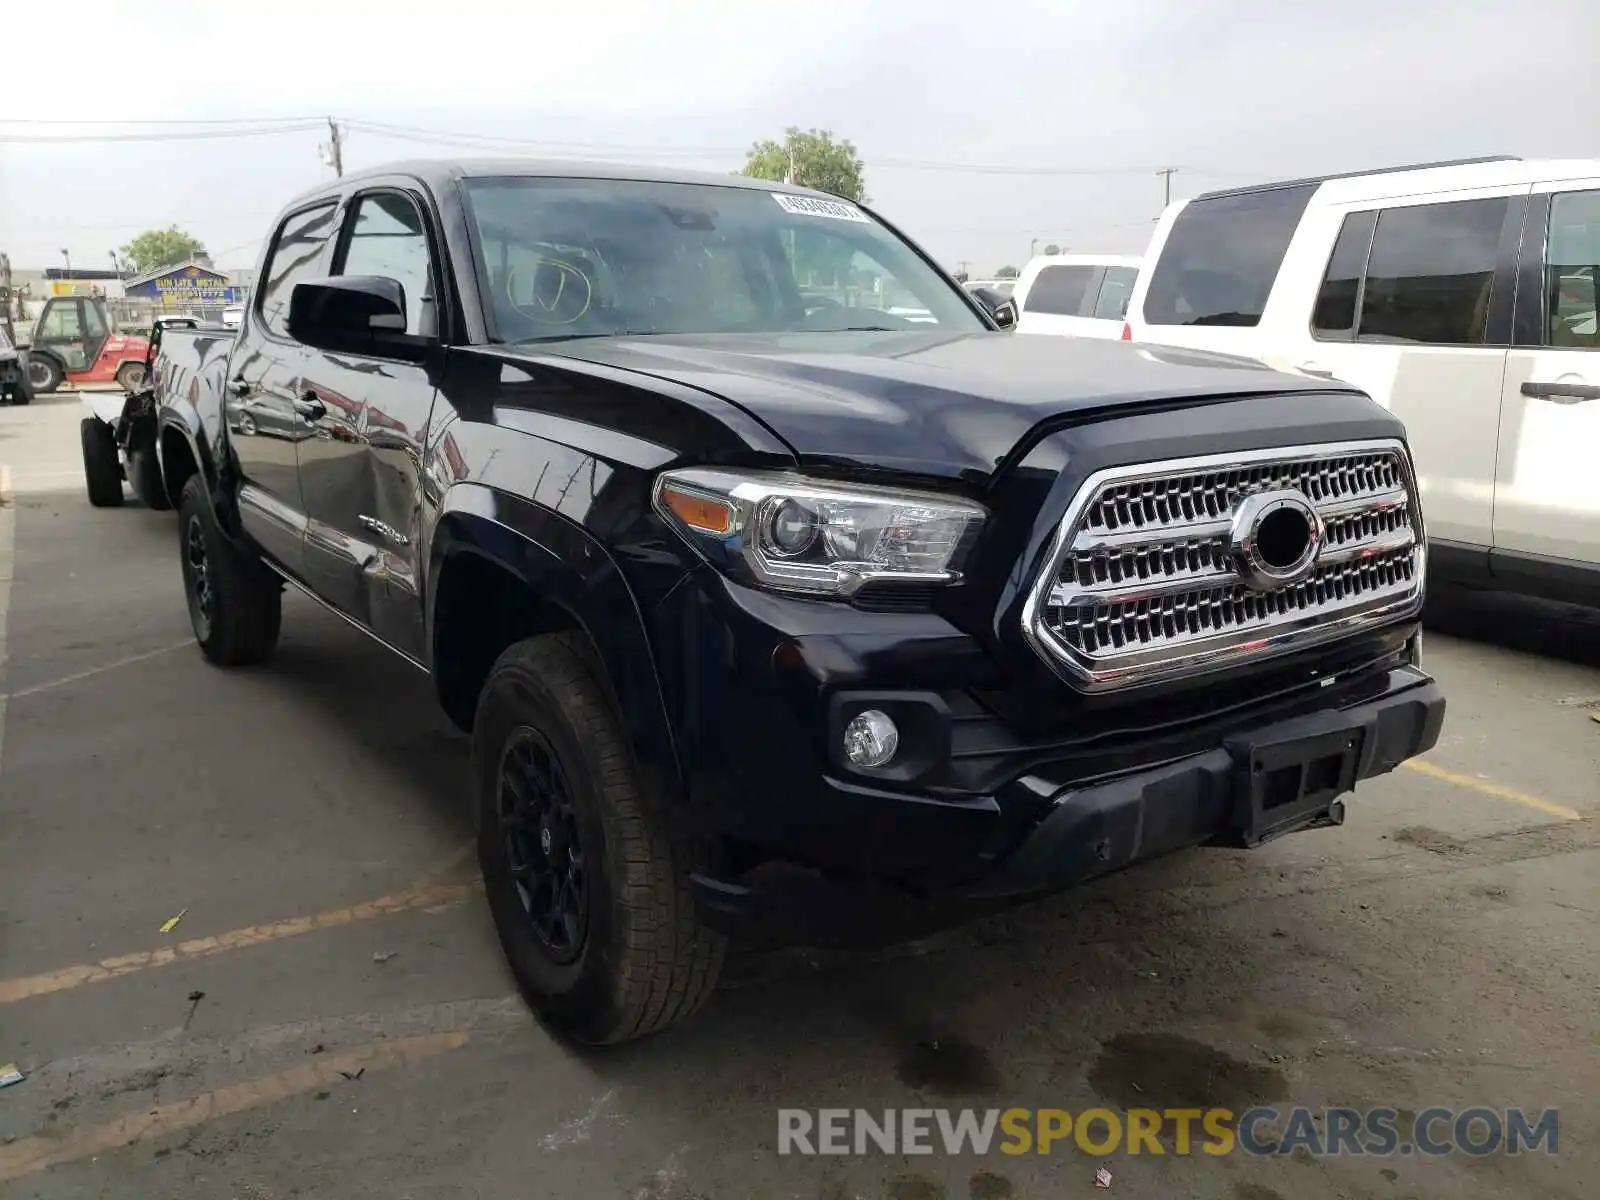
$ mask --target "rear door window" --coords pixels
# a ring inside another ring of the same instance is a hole
[[[1097,297],[1093,315],[1099,319],[1121,320],[1125,315],[1138,272],[1136,268],[1116,266],[1107,267]]]
[[[1485,341],[1490,300],[1501,233],[1510,200],[1500,197],[1386,209],[1379,215],[1368,262],[1357,335],[1364,339],[1443,345],[1480,345]]]
[[[1080,313],[1090,281],[1095,269],[1089,266],[1046,266],[1040,270],[1022,303],[1022,309],[1030,313],[1075,316]]]
[[[1600,291],[1600,191],[1557,193],[1552,199],[1545,255],[1546,331],[1545,344],[1556,349],[1600,349],[1600,329],[1597,325],[1597,295]]]
[[[1351,336],[1355,326],[1358,300],[1377,215],[1375,211],[1365,211],[1346,216],[1330,257],[1329,264],[1314,306],[1312,327],[1316,334],[1334,338]]]
[[[1285,254],[1317,183],[1197,199],[1184,207],[1174,221],[1153,270],[1143,307],[1143,320],[1152,325],[1255,327],[1259,322]]]
[[[290,215],[281,226],[275,239],[271,255],[262,274],[258,310],[267,329],[278,337],[287,337],[287,323],[291,293],[296,282],[326,274],[322,267],[324,247],[335,229],[336,201],[329,202]]]

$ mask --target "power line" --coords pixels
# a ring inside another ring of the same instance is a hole
[[[98,124],[203,125],[214,128],[84,134],[28,134],[0,133],[0,142],[47,144],[205,140],[309,131],[334,123],[342,124],[341,134],[355,129],[375,137],[452,147],[573,152],[588,155],[624,155],[655,158],[730,158],[748,154],[748,145],[659,147],[540,139],[439,129],[352,118],[266,117],[214,119],[168,119],[144,121],[24,121],[8,119],[0,123],[49,126]],[[866,159],[874,170],[898,170],[1038,177],[1095,178],[1144,175],[1153,169],[1143,166],[1062,166],[938,161],[886,156]],[[1268,173],[1182,168],[1184,173],[1221,178],[1265,178]],[[1165,195],[1170,203],[1171,176],[1181,168],[1167,167],[1153,170],[1165,180]]]
[[[742,155],[748,152],[748,146],[697,147],[693,146],[664,148],[563,141],[443,130],[347,118],[344,123],[347,127],[380,136],[390,136],[398,139],[461,145],[504,146],[610,153],[631,153],[658,156],[682,155],[691,157],[733,155]]]
[[[293,117],[280,116],[274,117],[224,118],[143,118],[121,119],[0,118],[1,125],[77,126],[92,125],[98,126],[179,125],[259,125],[284,122],[301,123],[321,119],[314,116],[301,116]]]
[[[72,135],[31,135],[0,133],[0,142],[18,144],[76,144],[200,140],[260,136],[315,130],[321,127],[319,122],[291,125],[286,124],[257,128],[236,128],[180,132],[175,131]]]

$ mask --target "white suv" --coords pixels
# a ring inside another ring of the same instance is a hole
[[[1013,296],[1019,311],[1018,332],[1109,338],[1117,338],[1123,334],[1123,320],[1143,261],[1137,256],[1058,254],[1032,258],[1018,277]]]
[[[1430,573],[1438,579],[1600,605],[1600,334],[1595,326],[1600,277],[1600,160],[1538,161],[1495,158],[1214,192],[1169,206],[1160,219],[1128,311],[1131,340],[1212,350],[1255,358],[1271,366],[1344,380],[1365,390],[1407,424],[1419,473],[1430,544]]]

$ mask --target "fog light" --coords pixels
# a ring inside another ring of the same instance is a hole
[[[882,767],[891,761],[898,749],[899,733],[894,721],[882,711],[870,709],[858,714],[846,725],[843,738],[845,755],[853,765],[872,768]]]

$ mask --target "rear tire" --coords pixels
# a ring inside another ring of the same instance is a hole
[[[149,508],[156,511],[167,511],[173,507],[167,493],[156,448],[152,445],[138,450],[130,451],[128,455],[128,473],[130,485],[136,497]]]
[[[564,633],[531,638],[509,647],[492,668],[479,699],[474,727],[472,764],[480,863],[496,928],[516,982],[535,1013],[554,1030],[583,1044],[621,1043],[660,1030],[693,1013],[712,993],[725,955],[725,939],[699,922],[689,882],[699,854],[634,764],[612,708],[577,637]],[[579,909],[573,917],[562,906],[563,896]]]
[[[33,394],[49,394],[55,392],[64,380],[64,368],[50,355],[30,355],[26,367],[27,379]]]
[[[80,422],[80,436],[88,497],[92,506],[103,508],[121,506],[124,501],[122,482],[122,471],[112,428],[96,417],[85,417]]]
[[[28,382],[26,371],[19,366],[13,369],[10,383],[0,383],[0,399],[7,397],[13,406],[20,406],[30,404],[32,397],[32,391]]]
[[[147,377],[147,368],[143,362],[135,361],[128,361],[119,366],[115,374],[116,382],[130,395],[138,392],[144,387]]]
[[[248,554],[227,539],[217,523],[200,475],[195,473],[185,484],[179,506],[179,536],[185,594],[195,636],[206,659],[218,666],[252,665],[265,661],[275,648],[281,625],[281,583],[258,558]]]

